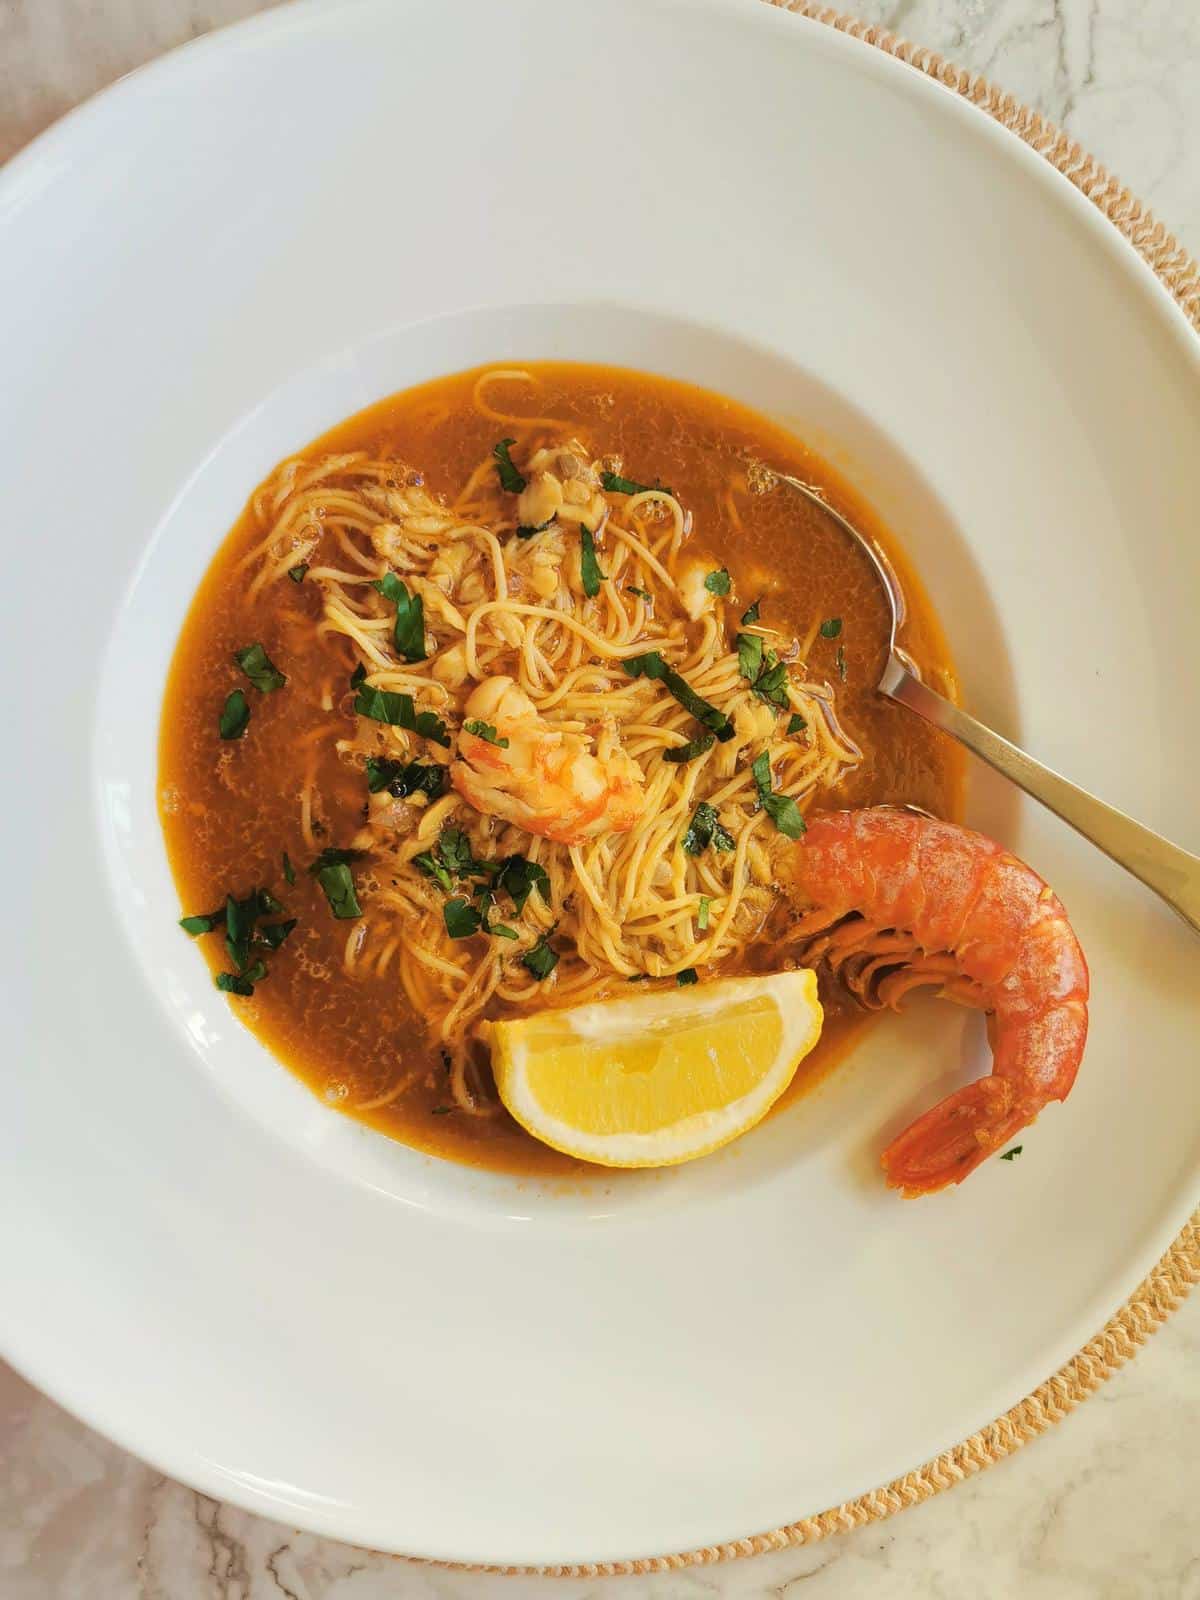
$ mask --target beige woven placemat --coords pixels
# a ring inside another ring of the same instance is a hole
[[[658,1573],[806,1544],[882,1519],[929,1498],[1006,1457],[1067,1415],[1135,1354],[1138,1348],[1165,1322],[1200,1278],[1200,1214],[1199,1210],[1151,1272],[1102,1331],[1069,1362],[1009,1412],[952,1449],[882,1488],[811,1517],[728,1543],[663,1556],[625,1561],[539,1567],[468,1567],[503,1574],[585,1577]],[[932,51],[907,43],[884,30],[804,0],[765,1],[835,28],[884,51],[963,96],[1015,134],[1070,179],[1122,233],[1149,264],[1200,333],[1200,266],[1135,197],[1062,130],[980,77],[957,68]]]

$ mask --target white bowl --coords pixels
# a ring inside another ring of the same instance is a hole
[[[969,703],[1045,759],[1187,845],[1196,846],[1198,681],[1191,648],[1200,589],[1197,341],[1147,268],[1077,192],[1015,139],[921,75],[829,29],[737,0],[358,1],[291,6],[182,50],[66,118],[0,176],[0,463],[5,491],[6,908],[0,953],[8,1074],[3,1131],[4,1343],[15,1364],[86,1420],[180,1479],[279,1519],[380,1548],[467,1560],[547,1562],[631,1557],[730,1539],[818,1511],[916,1465],[1010,1407],[1096,1331],[1186,1219],[1198,1192],[1195,942],[1157,902],[1054,820],[974,771],[969,818],[1027,856],[1062,892],[1093,966],[1093,1034],[1075,1093],[1025,1137],[1021,1161],[988,1164],[960,1190],[908,1205],[884,1189],[876,1161],[884,1138],[987,1059],[978,1019],[932,1005],[877,1033],[824,1089],[724,1153],[671,1173],[555,1186],[475,1174],[419,1155],[326,1111],[238,1027],[182,935],[154,808],[155,729],[166,663],[189,596],[250,487],[283,455],[369,400],[439,372],[508,356],[607,359],[692,379],[787,417],[861,485],[913,554],[947,625]]]

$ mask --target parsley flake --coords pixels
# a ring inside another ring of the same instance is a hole
[[[589,598],[594,598],[598,595],[601,583],[606,580],[607,575],[602,572],[597,557],[593,534],[587,527],[580,524],[581,548],[581,580],[585,595]]]
[[[1006,1161],[1010,1161],[1021,1155],[1023,1149],[1023,1145],[1017,1145],[1012,1147],[1001,1155],[1000,1159]]]
[[[363,856],[365,851],[327,846],[308,867],[308,873],[317,878],[335,918],[342,920],[354,919],[361,915],[350,864]]]
[[[519,525],[515,531],[519,540],[528,540],[536,534],[545,531],[553,525],[557,519],[557,513],[553,513],[546,521],[538,525]]]
[[[773,821],[777,829],[791,839],[799,839],[806,831],[806,822],[794,799],[772,791],[772,782],[768,752],[764,750],[753,762],[751,768],[762,808]]]
[[[732,836],[720,822],[716,810],[710,803],[701,801],[697,806],[682,839],[683,848],[688,854],[699,855],[711,844],[716,851],[723,852],[732,851],[736,846]]]
[[[372,587],[397,607],[393,631],[394,644],[399,655],[410,664],[427,659],[422,596],[416,593],[410,595],[406,585],[389,571],[382,579],[373,582]]]
[[[253,996],[255,989],[255,984],[267,976],[267,968],[260,959],[241,973],[218,972],[213,979],[218,990],[244,997]]]
[[[520,962],[538,981],[546,979],[558,964],[559,956],[549,943],[549,935],[544,933],[534,946],[520,957]]]
[[[250,720],[250,710],[242,689],[236,689],[228,695],[219,717],[219,735],[222,740],[230,741],[241,738],[245,732]]]
[[[605,492],[632,495],[648,492],[657,492],[675,499],[674,491],[660,483],[653,485],[647,485],[606,470],[600,474],[600,486]]]
[[[680,746],[663,749],[662,759],[669,763],[680,764],[688,762],[704,754],[713,746],[716,736],[712,733],[706,733]]]
[[[287,681],[287,677],[274,666],[261,643],[255,643],[234,653],[233,659],[256,689],[265,694],[284,686]]]
[[[819,630],[822,637],[829,639],[837,638],[842,633],[843,622],[841,617],[832,617],[822,621]]]
[[[449,746],[450,742],[445,723],[431,711],[416,712],[412,696],[405,693],[382,690],[366,684],[360,678],[356,685],[352,678],[352,685],[357,691],[353,709],[358,714],[389,725],[397,726],[443,746]]]
[[[550,905],[550,878],[544,868],[520,855],[513,855],[506,858],[494,880],[494,887],[510,896],[517,914],[521,915],[532,892],[536,890],[545,904]]]
[[[780,661],[773,650],[765,651],[761,636],[739,632],[736,636],[739,671],[749,682],[755,694],[768,703],[782,709],[788,705],[788,680],[786,664]]]
[[[509,748],[510,740],[505,737],[498,737],[496,727],[483,721],[471,719],[463,723],[464,731],[477,737],[485,742],[502,749]]]
[[[632,678],[645,677],[662,682],[675,699],[694,717],[713,732],[718,740],[725,742],[734,736],[734,727],[728,716],[696,693],[683,677],[665,662],[660,652],[652,651],[626,660],[623,664],[625,672]]]
[[[493,448],[492,454],[497,463],[497,471],[501,488],[507,492],[519,494],[526,488],[526,480],[511,460],[510,448],[516,441],[511,437],[499,441]]]
[[[368,791],[374,794],[385,790],[397,799],[420,793],[432,800],[440,796],[445,789],[447,768],[441,765],[402,761],[388,758],[371,756],[367,758],[365,769]]]
[[[447,933],[451,938],[460,939],[470,937],[479,932],[483,922],[483,913],[472,905],[464,898],[458,897],[446,900],[443,909],[444,922]]]
[[[340,920],[350,920],[358,918],[362,913],[357,898],[353,876],[348,865],[343,860],[321,867],[316,875],[334,917]]]
[[[451,893],[453,886],[450,874],[446,867],[429,852],[423,852],[413,857],[413,864],[421,871],[435,880],[447,895]]]
[[[704,586],[707,591],[717,596],[726,596],[730,593],[731,585],[730,575],[726,567],[709,572],[704,579]]]

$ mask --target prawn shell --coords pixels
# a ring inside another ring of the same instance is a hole
[[[944,974],[941,992],[980,1007],[991,1015],[992,1074],[948,1096],[892,1141],[882,1158],[890,1183],[907,1194],[926,1193],[960,1181],[1002,1142],[1033,1121],[1045,1104],[1066,1098],[1074,1083],[1087,1038],[1090,982],[1087,963],[1061,902],[1035,870],[993,840],[957,825],[883,807],[813,816],[805,837],[783,853],[779,878],[804,899],[800,928],[812,933],[811,954],[836,970],[838,950],[856,948],[879,956],[847,968],[847,976],[861,990],[878,979],[878,995],[885,1001]],[[862,919],[839,927],[841,918]]]

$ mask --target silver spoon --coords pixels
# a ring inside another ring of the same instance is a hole
[[[922,682],[915,664],[897,645],[896,634],[904,616],[903,593],[882,552],[824,499],[822,492],[791,475],[770,469],[772,477],[796,490],[837,523],[865,554],[887,597],[890,617],[888,656],[878,686],[879,691],[953,737],[1048,808],[1162,898],[1198,933],[1200,929],[1200,856],[1191,854],[1054,772]]]

